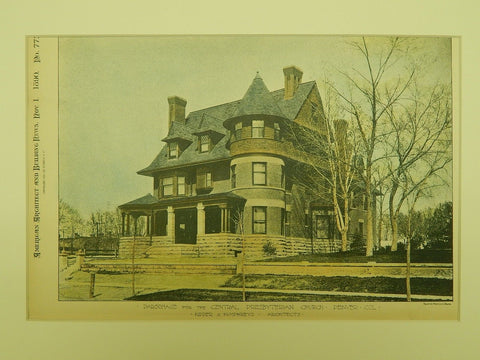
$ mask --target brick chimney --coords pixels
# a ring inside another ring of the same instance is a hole
[[[183,123],[185,122],[185,110],[187,102],[186,100],[180,97],[176,96],[170,96],[172,97],[168,97],[169,109],[169,126],[168,128],[170,129],[173,122],[175,121]]]
[[[293,97],[298,87],[302,80],[303,72],[297,67],[292,65],[287,67],[283,68],[285,88],[284,91],[284,99],[289,99]]]

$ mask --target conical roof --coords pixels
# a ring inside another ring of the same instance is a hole
[[[234,117],[249,115],[270,115],[282,117],[286,117],[280,109],[275,99],[266,86],[263,80],[257,71],[257,73],[245,95],[240,102],[234,115]]]

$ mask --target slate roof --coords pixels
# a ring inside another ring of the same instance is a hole
[[[146,205],[153,204],[158,202],[158,199],[149,193],[148,194],[144,196],[126,203],[121,205],[120,206],[120,207],[132,205]]]
[[[268,89],[259,74],[257,74],[249,88],[240,102],[234,115],[234,117],[249,115],[272,115],[281,117],[285,117],[284,113],[280,110],[279,106],[269,90]]]
[[[304,103],[308,95],[315,86],[315,81],[306,82],[299,85],[293,97],[285,101],[283,88],[272,92],[268,90],[260,76],[257,75],[242,99],[235,101],[195,111],[189,113],[184,124],[173,122],[167,137],[162,140],[167,141],[181,138],[191,142],[181,153],[177,159],[167,159],[167,146],[165,145],[149,166],[136,173],[149,176],[154,171],[185,165],[227,159],[231,156],[226,146],[228,141],[227,130],[223,125],[224,120],[238,116],[257,114],[263,114],[279,116],[293,121]],[[210,152],[206,153],[199,153],[195,134],[208,130],[216,132],[219,139]]]

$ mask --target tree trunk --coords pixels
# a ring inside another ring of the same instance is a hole
[[[411,246],[410,235],[407,240],[407,250],[406,255],[407,259],[406,274],[406,289],[407,301],[410,302],[411,300],[411,296],[410,277],[410,260]]]
[[[371,191],[371,182],[370,184],[371,175],[370,170],[369,172],[367,168],[366,190],[367,212],[367,217],[366,250],[366,256],[373,256],[373,215]]]
[[[392,242],[391,251],[396,251],[397,249],[397,224],[395,216],[394,200],[398,187],[398,182],[394,180],[391,191],[390,190],[389,203],[389,211],[390,225],[392,237]]]
[[[132,296],[135,296],[136,292],[135,287],[135,253],[136,249],[135,248],[136,243],[137,223],[137,217],[135,217],[134,220],[134,229],[132,249]]]
[[[383,226],[383,195],[380,202],[379,216],[378,229],[378,248],[380,251],[381,247],[381,243]]]
[[[391,220],[392,236],[392,242],[391,251],[397,251],[398,237],[398,226],[397,217],[395,216],[393,216]]]
[[[347,251],[347,233],[346,231],[342,231],[341,233],[342,237],[342,244],[341,251],[343,252]]]

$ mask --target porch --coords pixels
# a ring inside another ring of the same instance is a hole
[[[159,200],[150,194],[120,206],[122,217],[122,225],[119,252],[119,257],[130,257],[135,250],[135,257],[150,256],[182,255],[193,256],[198,255],[200,247],[208,248],[207,239],[212,238],[229,245],[223,245],[227,249],[234,247],[237,224],[236,215],[242,210],[245,199],[230,193],[209,194],[190,197],[174,198]],[[228,252],[224,252],[226,257]]]

